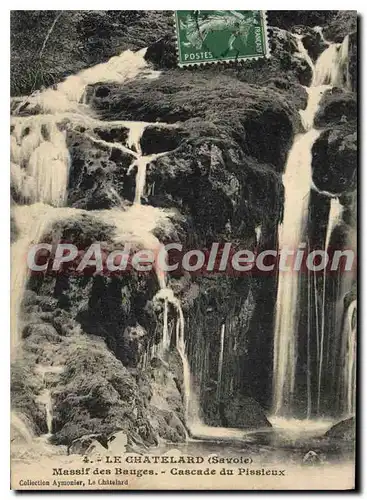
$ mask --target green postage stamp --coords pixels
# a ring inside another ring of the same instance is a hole
[[[183,67],[197,64],[236,61],[269,57],[270,53],[269,49],[266,16],[266,11],[194,10],[196,11],[176,11],[175,13],[179,66]]]

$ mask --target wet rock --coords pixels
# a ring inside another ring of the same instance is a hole
[[[180,149],[157,159],[152,163],[147,174],[147,186],[155,186],[148,198],[150,204],[167,207],[176,206],[182,214],[189,217],[187,221],[193,225],[193,230],[205,246],[218,239],[219,234],[221,240],[227,241],[231,238],[250,238],[253,233],[255,225],[265,222],[268,217],[273,221],[279,218],[283,194],[283,187],[280,176],[274,170],[271,165],[261,164],[249,157],[245,157],[237,147],[225,141],[204,138],[186,142]],[[261,147],[252,143],[252,153],[257,154]],[[262,125],[253,123],[251,135]],[[263,203],[265,199],[269,210],[264,214]],[[222,210],[216,210],[219,204]]]
[[[303,464],[310,465],[316,465],[321,463],[322,461],[320,456],[314,451],[311,450],[305,454],[302,460]]]
[[[177,53],[176,42],[173,33],[174,27],[172,22],[172,32],[164,36],[148,47],[145,55],[145,59],[150,62],[154,64],[155,67],[160,69],[165,68],[169,69],[177,67]]]
[[[42,343],[43,342],[60,342],[61,340],[60,336],[57,331],[52,325],[45,323],[32,323],[25,326],[22,333],[22,337],[25,338],[31,337],[32,342]]]
[[[358,157],[357,152],[357,136],[355,123],[348,122],[325,130],[315,142],[312,149],[313,161],[312,159],[313,180],[318,189],[336,194],[353,190],[356,185],[356,173]]]
[[[320,106],[315,117],[314,122],[315,126],[319,128],[324,128],[332,125],[345,123],[347,121],[355,120],[357,113],[357,102],[356,95],[351,92],[346,92],[340,89],[334,89],[325,93],[325,94],[320,104]]]
[[[355,428],[356,426],[355,417],[352,417],[345,420],[343,420],[334,425],[325,433],[325,437],[342,440],[344,441],[348,441],[355,442]]]
[[[134,176],[127,176],[128,168],[134,159],[133,155],[113,146],[114,140],[108,145],[100,143],[69,131],[68,136],[68,145],[71,157],[71,163],[68,196],[68,205],[89,210],[106,209],[120,204],[124,198],[134,200],[135,181]],[[105,133],[105,137],[111,138],[112,131],[108,129]]]
[[[285,29],[291,29],[295,26],[299,25],[314,26],[322,26],[334,19],[338,11],[337,11],[297,10],[280,11],[272,10],[267,11],[268,20],[269,26],[278,26]]]
[[[329,41],[341,43],[346,35],[356,31],[357,27],[357,11],[342,10],[337,12],[335,17],[331,20],[325,28],[324,33],[325,39]]]
[[[169,123],[180,122],[195,118],[202,120],[218,127],[222,137],[225,135],[235,141],[252,155],[260,161],[274,163],[279,169],[283,164],[293,135],[299,124],[299,116],[294,106],[280,93],[274,90],[264,89],[246,84],[225,75],[201,72],[189,73],[184,71],[172,70],[162,75],[158,80],[143,80],[138,87],[127,82],[123,87],[111,84],[111,94],[105,99],[95,97],[92,101],[93,106],[101,113],[107,114],[110,119],[130,119],[154,122],[158,120]],[[211,92],[207,93],[207,86],[210,79]]]
[[[94,128],[93,131],[96,136],[102,140],[110,143],[114,143],[126,145],[128,137],[129,131],[128,127],[114,127],[106,126],[105,128],[99,127]]]
[[[183,374],[181,358],[176,351],[170,353],[168,362],[162,360],[154,357],[151,363],[152,367],[151,376],[151,387],[152,391],[151,396],[150,403],[154,408],[153,413],[155,413],[156,409],[165,412],[169,412],[173,411],[183,422],[184,418],[183,401],[184,401],[183,384]]]
[[[140,361],[142,356],[146,350],[147,338],[147,332],[141,325],[137,324],[136,326],[129,326],[125,328],[122,338],[123,346],[123,361],[125,365],[136,367]]]
[[[323,51],[327,48],[327,44],[323,40],[319,31],[311,30],[313,29],[305,29],[306,32],[302,38],[302,42],[304,46],[314,63],[315,63],[318,58]]]
[[[299,52],[297,42],[297,40],[293,34],[283,29],[273,27],[269,29],[271,49],[272,53],[276,59],[280,67],[279,69],[285,72],[287,71],[297,78],[301,85],[309,85],[312,78],[312,70],[309,64],[304,59]]]
[[[153,407],[151,412],[152,416],[152,420],[151,420],[153,427],[161,438],[170,442],[185,442],[187,433],[184,426],[182,422],[178,417],[173,411],[165,410]]]
[[[134,442],[147,446],[156,445],[156,435],[148,420],[149,390],[144,390],[144,384],[149,389],[149,381],[138,380],[137,376],[129,371],[107,348],[103,340],[84,335],[80,335],[74,343],[70,342],[64,353],[63,363],[65,367],[53,392],[54,430],[53,440],[57,444],[69,445],[75,440],[87,435],[101,434],[105,436],[118,435],[126,435]]]
[[[140,141],[143,155],[148,155],[170,151],[176,149],[185,137],[189,135],[188,133],[178,127],[172,127],[158,126],[152,125],[145,128]]]
[[[266,86],[277,89],[277,91],[282,93],[287,96],[292,95],[292,101],[298,110],[302,110],[306,108],[308,96],[304,86],[286,77],[273,77],[266,81]]]
[[[358,36],[357,32],[354,32],[349,35],[349,71],[351,87],[354,92],[358,91],[357,90],[358,80]]]
[[[242,397],[234,395],[230,398],[226,399],[222,404],[221,412],[222,414],[222,424],[226,427],[246,429],[258,429],[272,427],[263,410],[256,400],[250,397]]]
[[[89,434],[73,440],[68,447],[68,454],[90,455],[91,454],[99,451],[101,446],[105,453],[107,449],[107,437],[102,434]]]

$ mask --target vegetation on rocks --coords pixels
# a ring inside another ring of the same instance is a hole
[[[11,95],[20,95],[29,94],[35,90],[57,83],[67,76],[83,69],[105,61],[127,49],[136,50],[146,47],[161,38],[171,27],[173,23],[172,12],[162,11],[109,10],[105,11],[62,11],[46,10],[40,11],[20,10],[11,12],[11,49],[12,53],[11,70]]]
[[[127,120],[151,122],[140,139],[143,155],[165,153],[149,163],[142,204],[172,211],[166,226],[157,226],[152,233],[163,243],[179,241],[187,248],[207,249],[214,242],[231,242],[236,248],[260,250],[278,247],[277,227],[283,216],[284,194],[282,175],[294,136],[303,130],[298,110],[306,108],[307,94],[303,86],[311,84],[311,67],[300,56],[295,38],[290,32],[303,34],[306,45],[314,61],[325,46],[313,26],[323,26],[332,40],[354,31],[353,23],[346,14],[348,28],[337,28],[343,19],[334,11],[271,11],[268,16],[272,58],[234,66],[218,66],[189,71],[177,69],[171,11],[16,11],[12,12],[12,95],[28,94],[128,49],[135,50],[148,46],[145,59],[163,72],[156,80],[138,79],[124,84],[98,83],[87,89],[88,103],[100,120],[83,126],[67,120],[58,125],[65,131],[71,160],[67,205],[81,210],[73,217],[57,222],[43,240],[55,244],[59,241],[75,243],[81,251],[97,240],[109,251],[117,246],[114,221],[100,218],[100,210],[114,209],[122,213],[132,207],[135,191],[135,172],[128,171],[135,157],[118,146],[128,146],[127,126],[110,127],[102,121]],[[91,446],[107,446],[116,431],[127,437],[129,446],[145,448],[163,441],[179,442],[186,440],[182,361],[175,347],[174,329],[178,312],[169,304],[167,326],[172,335],[170,353],[148,356],[161,338],[164,319],[163,304],[153,299],[159,288],[156,275],[132,272],[119,276],[94,275],[80,276],[66,273],[31,275],[23,301],[23,355],[13,365],[12,407],[30,420],[35,435],[47,433],[46,410],[37,398],[46,385],[35,369],[38,364],[63,368],[46,382],[53,404],[53,443],[70,446],[71,452],[83,453]],[[247,429],[270,426],[263,409],[269,404],[269,368],[272,362],[272,343],[276,281],[275,276],[187,275],[181,271],[169,277],[169,285],[181,302],[186,324],[186,337],[194,383],[201,381],[200,400],[205,424]],[[313,179],[318,189],[339,194],[351,221],[355,200],[357,150],[355,93],[333,90],[325,94],[314,123],[323,129],[313,148]],[[220,332],[224,325],[232,362],[224,367],[222,395],[217,381]],[[356,80],[356,52],[349,67],[354,91]],[[124,232],[119,248],[129,240]],[[350,36],[350,47],[355,48],[355,37]]]

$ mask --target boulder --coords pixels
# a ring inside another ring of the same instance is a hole
[[[97,450],[103,449],[105,452],[107,449],[107,437],[102,434],[88,434],[90,435],[85,435],[78,438],[74,439],[68,447],[68,455],[76,454],[83,455],[88,455],[93,453]]]
[[[121,205],[122,199],[126,198],[132,201],[134,197],[135,187],[135,177],[127,175],[128,169],[134,159],[134,155],[123,151],[115,144],[115,138],[111,137],[112,131],[106,127],[104,135],[101,128],[83,135],[72,130],[68,130],[67,142],[71,157],[68,197],[68,205],[88,210],[107,209],[117,205]],[[120,141],[123,141],[124,130],[122,128]],[[108,144],[105,139],[112,139]],[[100,139],[101,135],[105,138]]]
[[[351,417],[341,421],[334,425],[325,433],[325,437],[329,437],[328,438],[354,442],[355,438],[356,426],[355,417]]]
[[[143,155],[150,155],[170,151],[175,149],[179,146],[183,139],[189,135],[188,131],[177,126],[168,127],[163,124],[161,125],[157,124],[157,125],[152,124],[145,128],[140,141]]]
[[[322,191],[326,191],[333,194],[338,194],[351,191],[356,187],[356,173],[358,158],[356,124],[353,122],[347,122],[324,130],[315,142],[312,149],[312,170],[313,180],[317,188]]]
[[[324,94],[318,110],[314,119],[314,123],[317,128],[323,128],[332,126],[355,120],[358,111],[356,95],[351,92],[347,92],[340,89],[334,89]]]
[[[305,33],[302,38],[302,42],[304,46],[314,63],[315,63],[318,58],[323,51],[327,48],[327,44],[323,40],[321,35],[319,31],[314,30],[305,28]]]
[[[238,397],[234,396],[223,401],[221,410],[222,415],[222,425],[226,427],[246,429],[259,429],[271,427],[271,423],[267,419],[264,411],[256,400],[250,397]]]
[[[173,30],[174,28],[172,24],[172,32],[160,38],[149,46],[146,52],[145,57],[146,60],[154,64],[154,66],[160,69],[165,68],[169,69],[177,67],[177,50],[176,41],[173,35]]]
[[[269,28],[269,34],[272,57],[274,57],[279,66],[278,76],[281,76],[285,71],[289,71],[303,85],[309,85],[312,78],[312,70],[310,66],[298,51],[297,40],[293,34],[283,29],[275,27]]]
[[[152,407],[152,416],[151,421],[152,425],[156,432],[159,437],[167,441],[172,442],[185,442],[187,434],[185,427],[182,422],[174,412],[169,410],[165,410]]]
[[[304,456],[302,460],[302,463],[308,465],[317,465],[321,463],[323,461],[322,460],[318,453],[312,450],[309,450]]]

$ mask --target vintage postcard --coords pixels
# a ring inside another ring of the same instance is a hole
[[[11,12],[11,488],[15,490],[352,490],[356,488],[357,320],[357,13],[353,11],[20,11]]]

